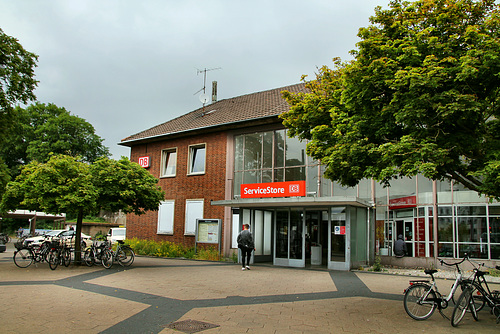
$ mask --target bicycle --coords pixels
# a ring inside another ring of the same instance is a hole
[[[50,250],[48,256],[48,260],[50,269],[55,270],[59,264],[63,265],[67,268],[71,262],[71,246],[67,242],[61,241],[52,241],[50,244]]]
[[[50,240],[45,240],[41,245],[37,246],[32,245],[26,246],[21,242],[16,242],[15,244],[16,250],[13,257],[14,262],[18,267],[22,268],[26,268],[30,266],[34,262],[38,263],[41,262],[48,262],[48,256],[50,249]]]
[[[461,322],[467,310],[470,310],[475,320],[478,321],[477,312],[483,308],[476,308],[475,305],[474,300],[482,300],[483,306],[486,304],[491,308],[491,313],[497,318],[496,322],[500,324],[500,291],[496,290],[491,291],[484,276],[488,274],[488,272],[479,270],[479,268],[474,268],[474,273],[473,278],[469,286],[461,294],[454,308],[451,319],[452,326],[455,327]],[[496,266],[496,269],[500,270],[500,266]],[[484,264],[480,264],[481,267]]]
[[[92,245],[85,250],[84,257],[83,259],[86,265],[90,267],[96,264],[102,264],[105,268],[109,269],[112,265],[112,255],[108,245],[108,241],[95,241]]]
[[[434,269],[428,269],[424,270],[424,273],[431,276],[431,282],[428,280],[411,280],[409,287],[405,289],[403,302],[406,313],[415,320],[426,320],[432,315],[437,308],[442,316],[447,319],[447,318],[442,311],[448,307],[450,301],[454,302],[454,295],[459,285],[463,290],[467,284],[468,280],[464,280],[460,266],[468,257],[467,254],[461,261],[454,263],[446,263],[443,259],[438,259],[442,265],[451,266],[449,267],[455,266],[457,273],[455,281],[448,296],[443,297],[439,291],[435,280],[434,275],[438,271]]]
[[[113,262],[117,262],[122,266],[128,267],[129,266],[133,263],[135,258],[135,254],[131,247],[129,245],[125,245],[124,241],[122,240],[117,240],[117,242],[116,251],[111,248],[109,249],[111,253],[112,257],[111,265]]]

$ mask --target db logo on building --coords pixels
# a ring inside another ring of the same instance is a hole
[[[300,185],[298,184],[290,184],[289,187],[289,193],[291,194],[300,193]]]
[[[138,162],[139,165],[144,168],[149,168],[150,166],[150,157],[148,156],[142,156],[144,157],[139,157]]]

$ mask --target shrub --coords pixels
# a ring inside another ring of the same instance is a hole
[[[379,255],[378,254],[375,258],[374,264],[373,267],[373,271],[381,271],[382,267],[381,263],[381,259]]]
[[[218,250],[213,246],[206,248],[198,249],[195,258],[201,260],[219,261],[220,259],[220,254]]]
[[[211,247],[198,249],[196,254],[193,247],[189,247],[167,241],[157,241],[133,238],[125,240],[126,244],[130,245],[136,254],[149,256],[177,258],[181,257],[183,258],[205,260],[217,261],[221,260],[219,251],[215,247]]]

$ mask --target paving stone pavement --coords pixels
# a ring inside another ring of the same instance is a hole
[[[349,272],[284,268],[267,265],[254,265],[250,271],[241,271],[240,266],[235,264],[173,259],[138,257],[130,268],[123,268],[116,265],[107,270],[101,267],[58,267],[54,272],[44,263],[23,269],[16,267],[12,259],[14,248],[9,244],[6,252],[0,254],[0,291],[3,302],[0,306],[0,333],[145,333],[180,334],[182,328],[172,329],[169,325],[184,321],[192,325],[201,322],[217,326],[198,332],[203,334],[218,333],[451,333],[500,333],[500,324],[495,324],[495,318],[486,311],[481,311],[477,323],[468,314],[456,329],[437,312],[427,321],[415,321],[405,313],[402,302],[403,292],[412,276],[367,272]],[[453,281],[440,279],[438,283],[441,293],[448,293]],[[452,311],[450,307],[443,312],[450,317]]]

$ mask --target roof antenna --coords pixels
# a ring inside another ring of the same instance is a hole
[[[199,73],[204,73],[204,75],[203,88],[202,88],[195,93],[193,94],[195,95],[201,91],[203,91],[203,92],[199,97],[199,98],[203,105],[203,114],[205,110],[205,104],[209,101],[209,97],[206,93],[206,76],[208,71],[223,69],[220,67],[216,67],[218,68],[214,68],[208,69],[206,68],[202,70],[198,69],[197,70],[197,75],[201,74]]]

